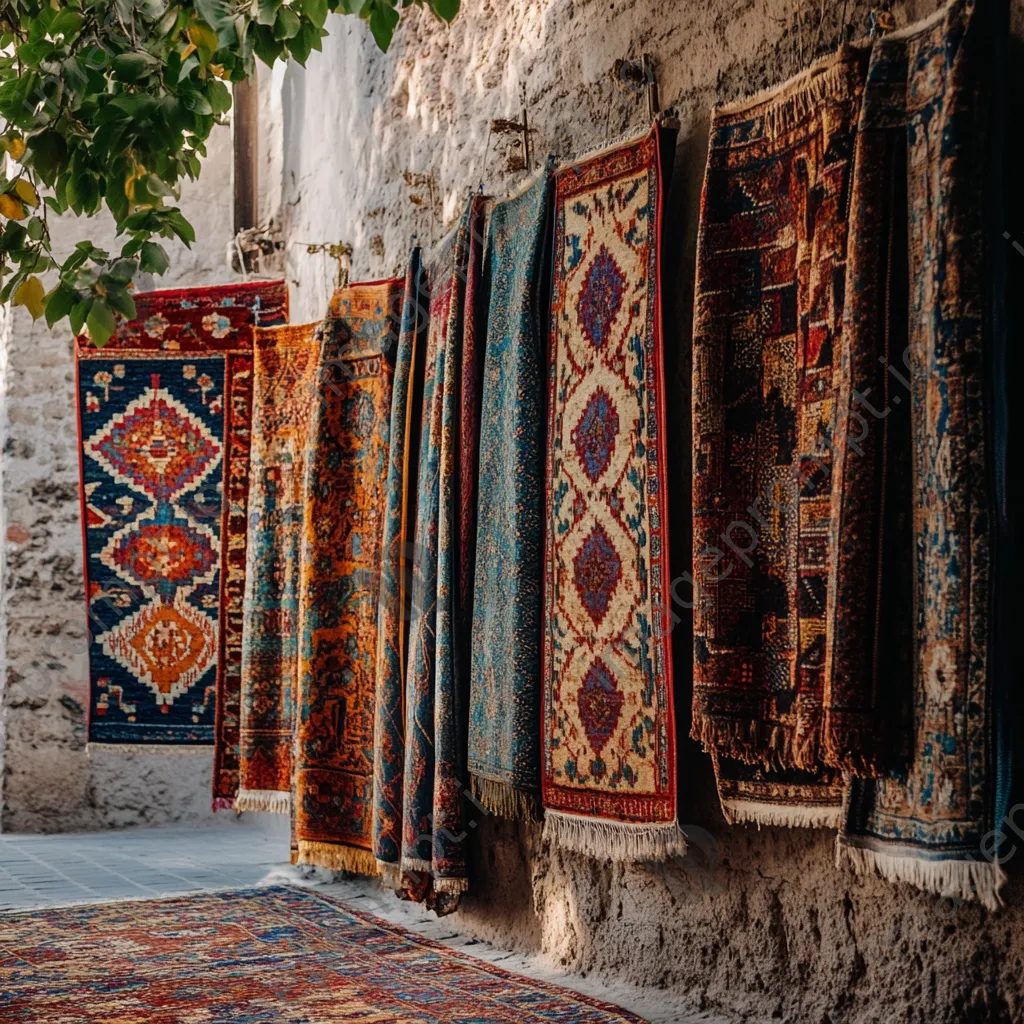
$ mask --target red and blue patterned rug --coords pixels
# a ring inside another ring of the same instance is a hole
[[[283,886],[163,900],[132,902],[41,911],[2,918],[0,1017],[3,1021],[148,1022],[152,1024],[179,1024],[183,1021],[230,1021],[234,1024],[353,1021],[422,1024],[468,1020],[480,1024],[577,1022],[581,1024],[612,1024],[641,1021],[636,1016],[554,986],[513,975],[380,920],[357,913],[316,893]]]

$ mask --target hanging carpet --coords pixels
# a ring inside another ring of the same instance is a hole
[[[77,339],[77,379],[90,688],[88,736],[90,744],[160,745],[168,749],[215,744],[214,806],[232,802],[238,783],[238,714],[251,417],[253,327],[282,322],[287,316],[287,292],[283,281],[144,293],[135,298],[138,317],[122,322],[104,347]]]
[[[544,578],[544,630],[542,711],[543,749],[542,786],[546,838],[564,849],[620,860],[662,860],[686,849],[676,821],[676,754],[669,622],[665,394],[661,327],[660,236],[663,208],[662,158],[672,152],[674,136],[656,127],[645,137],[557,171],[554,181],[555,248],[549,349]]]
[[[374,714],[377,649],[377,617],[393,369],[401,316],[402,280],[390,280],[341,288],[333,295],[324,325],[309,449],[299,600],[299,693],[297,711],[295,828],[299,863],[376,875],[373,847]]]

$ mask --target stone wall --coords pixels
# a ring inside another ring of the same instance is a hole
[[[667,210],[665,277],[673,558],[678,567],[689,563],[689,355],[697,208],[711,106],[785,79],[838,41],[841,12],[863,27],[868,3],[826,4],[817,0],[464,0],[465,10],[450,30],[415,9],[399,30],[390,54],[379,55],[364,24],[332,17],[329,37],[305,70],[293,66],[262,75],[262,211],[283,227],[294,321],[317,319],[324,310],[335,270],[325,256],[306,254],[306,243],[350,242],[353,280],[401,274],[412,235],[427,246],[440,238],[472,188],[500,194],[522,178],[507,168],[508,143],[487,132],[491,117],[518,115],[524,88],[538,156],[578,157],[646,124],[646,106],[612,74],[615,59],[651,53],[657,66],[663,107],[675,109],[681,125]],[[725,826],[718,808],[709,760],[681,738],[682,816],[696,840],[688,857],[660,867],[612,866],[552,851],[532,828],[484,818],[474,832],[475,883],[455,926],[508,946],[545,952],[568,969],[682,992],[698,1008],[729,1010],[746,1018],[832,1024],[875,1021],[1006,1022],[1024,1020],[1019,981],[1024,973],[1024,885],[1013,879],[1004,912],[994,914],[835,869],[830,832]],[[208,756],[84,756],[85,671],[70,342],[15,318],[8,358],[2,478],[4,487],[7,746],[3,779],[3,828],[53,830],[201,818],[208,806]],[[221,256],[231,217],[223,138],[200,185],[187,199],[203,237],[200,258],[175,254],[174,280],[193,284],[227,279]],[[680,704],[688,699],[689,639],[681,628],[674,639]],[[902,22],[931,13],[932,0],[896,4]],[[1024,37],[1024,0],[1014,0],[1016,33]],[[1024,219],[1009,226],[1024,241]]]

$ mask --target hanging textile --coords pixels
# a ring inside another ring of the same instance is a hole
[[[82,337],[76,345],[84,562],[89,628],[90,691],[88,737],[90,744],[158,745],[171,749],[216,743],[213,806],[231,805],[238,785],[238,698],[247,512],[253,325],[280,323],[287,317],[287,292],[283,282],[144,292],[135,297],[137,318],[119,323],[116,332],[101,349]]]
[[[240,761],[240,787],[235,810],[290,813],[298,659],[298,607],[300,552],[305,501],[306,446],[315,401],[320,342],[314,324],[257,329],[254,343],[253,406],[244,624],[243,632]]]
[[[469,767],[474,795],[487,810],[511,818],[539,817],[540,765],[540,676],[544,419],[543,381],[548,298],[544,273],[548,265],[552,182],[550,170],[516,197],[497,203],[490,214],[483,289],[488,298],[480,428],[479,498],[470,687]]]
[[[403,840],[401,865],[411,887],[423,892],[429,879],[429,896],[439,913],[451,912],[467,885],[463,796],[465,785],[465,696],[459,674],[458,595],[459,554],[462,550],[458,502],[459,472],[464,442],[459,423],[466,293],[472,232],[480,233],[484,200],[474,197],[456,228],[444,239],[426,269],[430,295],[420,446],[411,614],[406,685],[405,774],[403,793]]]
[[[694,324],[694,573],[698,596],[694,622],[693,737],[719,758],[720,775],[732,759],[768,769],[758,783],[767,793],[762,819],[756,801],[734,797],[731,785],[721,787],[726,818],[802,826],[836,825],[840,808],[826,795],[835,794],[838,773],[824,765],[822,745],[827,586],[833,564],[829,538],[835,379],[842,327],[851,159],[868,57],[866,47],[846,47],[770,93],[714,110],[699,229]],[[800,772],[800,786],[789,786],[787,772]]]
[[[300,588],[299,692],[296,749],[296,830],[299,863],[376,875],[372,838],[374,713],[377,646],[377,615],[393,370],[404,282],[397,280],[350,286],[334,293],[322,331],[322,348],[318,379],[318,396],[310,432]]]
[[[390,444],[384,507],[381,577],[378,616],[374,750],[373,851],[386,884],[399,889],[400,877],[405,735],[404,696],[410,577],[412,569],[412,532],[415,516],[416,475],[427,320],[428,296],[421,263],[421,250],[417,247],[412,250],[405,287],[391,407]]]
[[[872,52],[856,135],[851,191],[843,327],[837,355],[837,408],[832,448],[831,527],[834,560],[828,583],[826,626],[823,757],[828,764],[860,776],[873,776],[905,763],[911,726],[912,675],[912,586],[913,538],[910,519],[912,477],[909,384],[903,359],[907,343],[906,106],[905,50],[879,41]]]
[[[656,126],[646,137],[558,171],[555,176],[555,241],[549,358],[544,577],[543,730],[544,755],[542,781],[546,837],[561,848],[621,860],[659,860],[684,851],[685,841],[676,821],[676,769],[671,652],[668,633],[669,567],[659,246],[663,203],[661,158],[675,143]]]
[[[909,343],[905,357],[892,361],[909,377],[913,444],[912,517],[914,536],[914,726],[910,770],[878,779],[854,780],[838,849],[839,860],[930,891],[995,907],[1005,875],[995,856],[1008,801],[1008,751],[998,744],[1003,709],[997,675],[993,554],[995,533],[1005,522],[1005,509],[992,500],[1004,483],[991,424],[999,424],[994,400],[1003,384],[1002,373],[992,363],[988,302],[992,253],[986,238],[986,211],[997,187],[993,179],[989,54],[995,30],[986,6],[956,1],[923,24],[876,45],[875,64],[878,82],[905,80],[909,246]]]

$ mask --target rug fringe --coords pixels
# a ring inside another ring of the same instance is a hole
[[[415,874],[432,874],[433,868],[431,862],[420,858],[410,857],[403,856],[401,860],[401,872]]]
[[[635,824],[588,817],[547,810],[545,814],[543,838],[561,849],[600,859],[610,859],[617,862],[642,861],[663,861],[674,856],[684,856],[687,846],[685,837],[675,822],[667,824]]]
[[[517,789],[507,783],[471,775],[471,791],[475,800],[490,813],[515,821],[527,821],[536,822],[541,820],[543,813],[537,794]]]
[[[215,812],[225,810],[231,810],[235,809],[235,803],[236,797],[215,797],[212,801],[212,811]]]
[[[234,803],[235,810],[239,812],[261,812],[288,815],[291,811],[291,793],[282,791],[264,791],[240,789]]]
[[[343,871],[373,877],[379,875],[378,863],[372,852],[363,849],[340,844],[299,840],[298,865],[306,864],[334,871]]]
[[[180,755],[190,755],[213,754],[213,745],[159,744],[134,744],[106,743],[91,741],[86,746],[87,757],[91,757],[94,750],[98,752],[116,752],[138,754]]]
[[[814,806],[769,804],[756,801],[723,799],[721,805],[727,823],[731,825],[744,824],[755,824],[759,827],[764,826],[771,826],[797,828],[839,828],[842,818],[841,805]]]
[[[755,719],[745,722],[732,718],[713,716],[704,716],[697,714],[694,718],[689,737],[700,743],[704,750],[715,755],[725,756],[750,764],[759,764],[772,771],[783,771],[791,769],[814,770],[819,767],[820,746],[817,731],[813,731],[802,746],[798,745],[796,730],[778,724]]]
[[[944,897],[978,902],[990,910],[997,910],[1004,904],[1000,892],[1006,881],[1006,874],[998,863],[981,860],[926,860],[915,857],[912,853],[901,854],[878,851],[852,845],[842,836],[837,836],[836,849],[836,866],[841,867],[845,862],[858,874],[875,873],[888,881],[902,881],[928,892]]]
[[[451,894],[458,894],[468,891],[469,885],[468,879],[464,877],[437,877],[433,879],[433,888],[435,892]]]
[[[723,117],[759,114],[764,120],[768,137],[776,137],[794,127],[812,111],[837,92],[850,77],[850,64],[870,48],[870,44],[856,42],[843,45],[837,51],[819,58],[803,71],[788,80],[737,100],[715,106],[712,112],[712,125]]]

